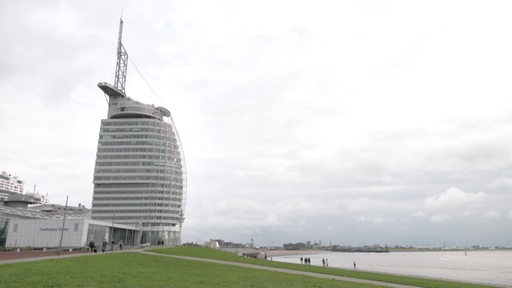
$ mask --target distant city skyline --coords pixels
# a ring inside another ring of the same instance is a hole
[[[188,192],[183,242],[218,240],[269,245],[311,240],[351,245],[472,246],[512,246],[512,96],[512,39],[510,35],[512,4],[506,1],[342,1],[239,1],[146,1],[73,2],[56,0],[48,2],[28,1],[4,1],[0,3],[0,91],[3,100],[0,106],[0,168],[24,180],[26,188],[35,186],[53,203],[64,204],[68,194],[70,205],[84,204],[90,209],[93,192],[93,174],[101,120],[105,117],[106,102],[98,93],[97,82],[114,80],[117,25],[122,10],[126,32],[122,40],[130,56],[126,94],[140,102],[168,108],[179,131],[187,162]]]

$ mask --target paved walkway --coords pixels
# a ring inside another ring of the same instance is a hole
[[[236,266],[247,268],[257,269],[269,271],[309,276],[319,278],[359,283],[370,284],[383,287],[404,288],[421,288],[417,286],[413,286],[368,280],[340,276],[317,273],[287,269],[256,265],[241,263],[226,261],[192,257],[171,255],[151,252],[142,250],[134,252],[138,252],[158,256],[176,258],[195,261],[199,261],[220,264]]]
[[[102,254],[100,253],[72,253],[66,254],[68,253],[63,253],[60,255],[56,254],[48,255],[43,254],[39,255],[36,255],[32,257],[26,257],[7,259],[0,259],[0,265],[5,264],[21,263],[26,262],[32,262],[45,260],[52,259],[57,259],[74,257],[83,256],[90,256],[98,254]]]

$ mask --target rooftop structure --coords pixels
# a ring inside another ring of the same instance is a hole
[[[168,109],[141,103],[126,96],[125,90],[128,55],[122,43],[123,22],[121,18],[118,41],[116,73],[114,85],[101,81],[98,85],[108,99],[108,109],[107,118],[101,121],[93,183],[94,187],[92,206],[92,219],[134,226],[141,230],[139,243],[174,245],[181,243],[181,226],[184,220],[184,213],[186,194],[184,154],[178,134]]]
[[[8,218],[35,219],[62,219],[64,214],[65,209],[68,218],[86,218],[90,217],[91,210],[86,208],[82,206],[76,207],[68,206],[66,207],[62,205],[54,204],[47,204],[43,205],[37,205],[29,207],[22,207],[0,206],[0,215],[4,215]]]

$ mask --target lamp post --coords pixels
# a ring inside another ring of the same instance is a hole
[[[65,225],[66,216],[67,212],[68,200],[68,196],[67,194],[65,208],[64,212],[64,216],[63,219],[61,232],[59,244],[59,252],[58,250],[59,255],[60,255],[62,247],[63,236]]]

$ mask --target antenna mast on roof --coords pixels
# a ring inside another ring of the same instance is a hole
[[[125,89],[128,61],[128,54],[125,49],[122,43],[122,38],[123,22],[121,14],[120,23],[118,40],[117,55],[117,59],[114,85],[110,84],[106,82],[99,82],[98,86],[105,94],[106,100],[108,105],[110,105],[110,98],[126,97]]]
[[[117,59],[115,77],[114,87],[121,91],[125,94],[126,77],[127,73],[128,59],[128,55],[122,43],[122,39],[123,21],[121,16],[120,23],[118,40],[117,55]]]

